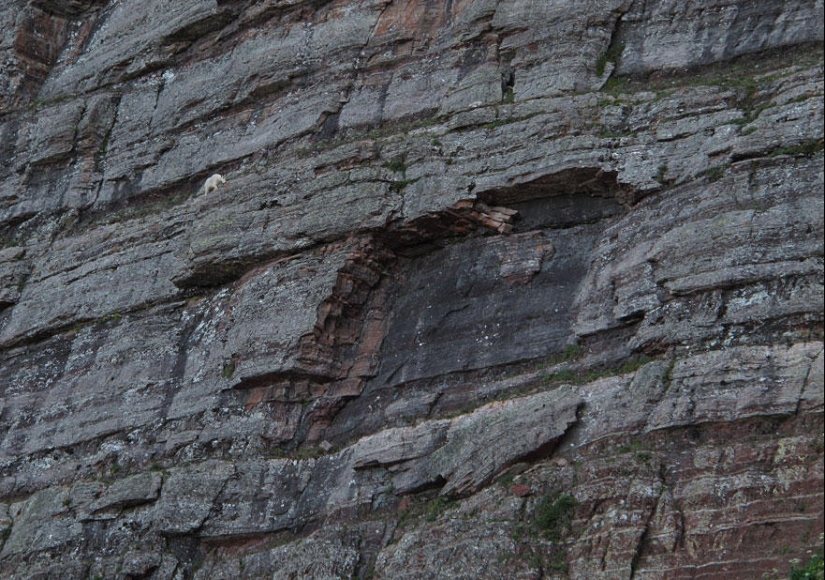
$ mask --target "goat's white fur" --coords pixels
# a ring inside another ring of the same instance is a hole
[[[214,174],[206,180],[204,184],[203,189],[204,194],[207,194],[217,189],[219,185],[227,183],[222,175],[218,174]]]

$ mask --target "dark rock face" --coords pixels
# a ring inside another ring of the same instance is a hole
[[[0,576],[11,578],[732,578],[780,578],[822,546],[823,509],[823,42],[821,1],[562,2],[212,1],[14,0],[0,8],[0,477]],[[202,181],[217,172],[227,180],[205,195]]]

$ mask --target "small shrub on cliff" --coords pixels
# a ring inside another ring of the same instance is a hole
[[[563,369],[563,370],[552,373],[545,376],[545,381],[549,383],[558,381],[559,382],[568,382],[575,383],[579,382],[579,378],[578,374],[574,371],[570,369]]]
[[[388,162],[384,164],[384,167],[390,170],[390,171],[405,174],[407,166],[403,159],[399,158]]]
[[[815,554],[810,561],[804,568],[792,568],[790,575],[790,580],[823,580],[825,577],[825,560],[823,560],[823,554]]]
[[[668,167],[667,163],[663,163],[659,165],[657,170],[657,174],[654,179],[659,183],[663,185],[667,182],[667,175]]]
[[[439,518],[450,505],[451,501],[440,496],[434,499],[427,505],[425,514],[424,515],[424,519],[429,522],[432,522]]]
[[[825,148],[825,143],[822,138],[817,140],[810,140],[794,145],[779,147],[770,152],[769,157],[775,157],[781,155],[789,155],[793,156],[798,155],[808,157],[812,156]]]
[[[612,42],[611,43],[607,50],[598,60],[596,64],[596,73],[600,78],[604,73],[608,62],[613,62],[617,67],[624,47],[622,43]]]
[[[547,539],[558,542],[569,528],[573,518],[573,512],[578,503],[572,495],[557,493],[551,494],[545,494],[539,501],[536,507],[533,522],[537,530],[541,531]]]

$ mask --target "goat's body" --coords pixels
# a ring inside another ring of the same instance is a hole
[[[217,189],[219,185],[227,183],[224,177],[219,174],[214,174],[206,180],[204,184],[203,189],[204,194],[207,194]]]

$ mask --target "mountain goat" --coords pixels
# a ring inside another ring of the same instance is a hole
[[[205,181],[203,188],[203,193],[207,194],[217,189],[219,185],[227,183],[222,175],[218,174],[214,174]]]

